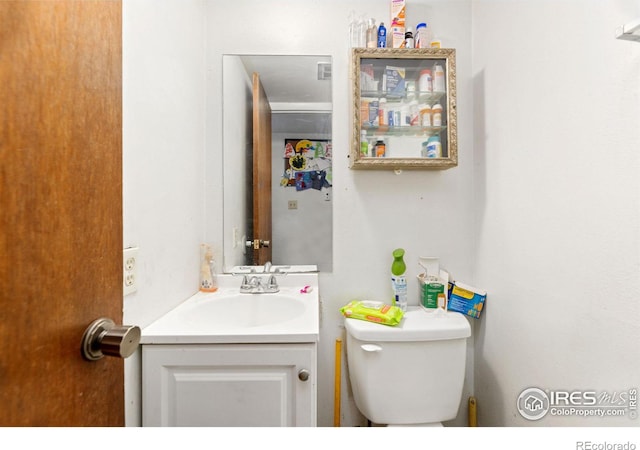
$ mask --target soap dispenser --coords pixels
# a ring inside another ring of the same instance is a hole
[[[207,244],[201,244],[200,255],[201,259],[200,278],[200,283],[199,290],[203,292],[214,292],[218,289],[215,271],[213,253],[210,246]]]

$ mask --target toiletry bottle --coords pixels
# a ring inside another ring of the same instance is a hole
[[[432,73],[430,69],[422,69],[420,73],[418,81],[418,90],[420,98],[428,98],[428,94],[432,92],[433,88],[432,83]]]
[[[375,24],[375,19],[371,18],[368,25],[367,32],[366,47],[369,48],[376,48],[377,46],[377,28]]]
[[[442,149],[441,142],[439,136],[430,136],[427,142],[426,151],[426,158],[442,158]]]
[[[386,154],[386,146],[385,142],[381,139],[378,139],[374,147],[375,151],[375,157],[384,157]]]
[[[358,48],[365,48],[367,45],[367,21],[363,13],[357,23]]]
[[[391,268],[391,277],[393,296],[393,304],[406,312],[407,308],[407,282],[405,274],[406,272],[406,265],[403,258],[405,251],[401,248],[393,250],[393,257],[394,259]]]
[[[380,48],[385,48],[387,43],[387,32],[383,22],[381,22],[378,28],[377,41],[377,47]]]
[[[432,115],[431,126],[435,127],[439,127],[442,126],[442,118],[443,108],[441,104],[437,103],[432,106]]]
[[[436,63],[433,68],[433,91],[438,92],[445,92],[445,74],[444,69],[442,65],[438,63]]]
[[[351,11],[349,18],[349,24],[350,42],[351,48],[355,48],[359,47],[359,40],[358,31],[359,23],[354,11]]]
[[[420,124],[420,112],[419,105],[417,100],[413,100],[409,103],[410,117],[410,125],[413,126],[419,126]]]
[[[411,27],[408,27],[406,32],[405,33],[404,48],[414,48],[414,39]]]
[[[199,290],[203,292],[214,292],[218,290],[217,281],[215,273],[214,260],[212,251],[209,245],[205,244],[201,244],[201,259],[200,282]]]
[[[427,24],[421,21],[416,27],[416,31],[414,35],[414,44],[415,48],[429,48],[430,38],[428,33]]]
[[[422,127],[430,127],[431,125],[431,120],[432,110],[430,105],[428,104],[423,104],[419,106],[420,110],[420,123]]]
[[[361,148],[360,146],[362,156],[369,156],[369,143],[367,139],[367,134],[366,130],[362,130],[361,133],[361,138],[360,142]]]
[[[383,97],[379,99],[379,110],[378,108],[379,116],[379,125],[380,127],[387,126],[388,124],[388,118],[387,114],[388,114],[386,103],[387,105],[387,99]]]

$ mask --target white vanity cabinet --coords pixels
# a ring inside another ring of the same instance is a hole
[[[317,343],[265,343],[261,344],[158,344],[142,346],[143,370],[143,426],[222,426],[270,427],[285,426],[316,426],[317,358]]]

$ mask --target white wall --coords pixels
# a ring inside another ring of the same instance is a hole
[[[423,255],[440,256],[442,264],[461,280],[470,280],[472,275],[473,214],[472,207],[472,146],[471,11],[471,0],[439,2],[412,0],[407,9],[407,19],[413,24],[423,20],[431,21],[447,47],[457,48],[459,151],[459,167],[445,171],[405,171],[399,176],[390,171],[355,171],[348,168],[348,146],[350,142],[350,55],[348,45],[348,24],[351,11],[388,22],[389,18],[389,1],[383,0],[268,1],[237,0],[233,2],[207,2],[207,65],[206,238],[222,248],[223,228],[220,217],[222,206],[222,54],[311,54],[332,56],[333,66],[333,115],[332,136],[334,153],[333,166],[333,272],[320,274],[321,330],[319,350],[319,367],[318,424],[329,427],[333,422],[334,345],[336,338],[343,338],[343,320],[338,309],[353,298],[386,299],[390,292],[389,274],[392,250],[397,247],[405,247],[409,278],[418,274],[417,257]],[[362,418],[354,406],[347,380],[346,364],[343,359],[342,425],[363,424]],[[465,401],[473,386],[471,352],[464,396]],[[411,303],[418,304],[418,283],[408,286]],[[466,424],[466,409],[462,408],[456,424]],[[239,25],[252,33],[238,34]]]
[[[474,170],[475,216],[472,227],[476,237],[475,282],[489,291],[484,318],[480,322],[475,355],[475,383],[480,426],[638,426],[638,422],[625,418],[546,417],[538,422],[527,422],[516,412],[516,399],[522,390],[532,386],[552,390],[588,390],[618,392],[638,386],[640,327],[639,195],[640,94],[640,44],[613,39],[616,27],[640,17],[640,6],[636,0],[508,1],[477,0],[473,4]]]
[[[224,221],[223,230],[237,230],[237,234],[225,233],[223,245],[218,248],[218,254],[223,248],[228,250],[223,256],[225,265],[219,265],[219,269],[245,264],[245,249],[242,244],[242,236],[249,237],[248,222],[249,210],[251,206],[251,187],[247,182],[247,178],[243,174],[249,173],[248,165],[252,163],[248,156],[252,154],[253,137],[252,118],[252,80],[248,74],[239,56],[227,55],[223,65],[225,83],[222,98],[225,110],[224,120],[226,133],[224,139],[225,151],[223,147],[223,160],[228,167],[235,167],[240,176],[232,172],[227,172],[225,182],[226,188],[223,193],[223,202],[227,207],[222,215],[223,206],[218,205],[211,213],[210,220]],[[211,179],[218,179],[218,174]],[[223,162],[216,162],[221,166]]]
[[[123,168],[124,246],[139,246],[138,291],[124,298],[124,322],[144,327],[198,290],[199,246],[204,236],[204,133],[205,110],[204,95],[206,91],[204,70],[205,26],[202,0],[177,1],[167,0],[123,0]],[[126,408],[128,425],[140,424],[140,361],[137,353],[126,361]]]

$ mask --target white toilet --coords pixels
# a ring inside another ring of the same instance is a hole
[[[350,381],[356,405],[362,414],[375,424],[437,426],[456,417],[461,399],[465,373],[466,353],[466,341],[471,332],[467,319],[461,313],[439,310],[429,311],[419,306],[409,308],[398,326],[389,326],[351,318],[345,318],[347,342],[346,349]]]

